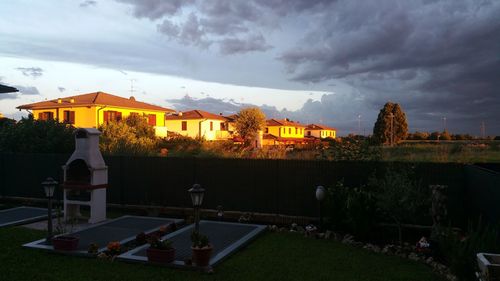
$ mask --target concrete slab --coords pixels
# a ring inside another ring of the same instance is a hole
[[[68,254],[79,255],[88,255],[87,251],[90,244],[95,243],[100,247],[98,251],[99,253],[106,250],[106,247],[109,242],[118,241],[122,244],[132,241],[140,232],[150,233],[157,230],[162,226],[166,226],[172,223],[180,224],[184,220],[179,219],[133,216],[124,216],[100,223],[72,232],[70,235],[80,237],[80,239],[77,251],[64,252]],[[54,251],[53,245],[48,244],[45,238],[22,245],[26,247],[45,250]]]
[[[259,234],[266,230],[266,226],[262,225],[224,222],[214,221],[200,221],[200,233],[208,236],[210,241],[214,248],[209,265],[213,267],[224,259],[249,243]],[[172,241],[172,245],[176,250],[176,254],[175,261],[169,266],[182,267],[186,266],[183,261],[191,258],[191,241],[190,237],[195,225],[190,225],[166,235],[161,239],[168,239]],[[147,262],[146,250],[150,244],[146,244],[122,254],[117,258],[125,261],[140,262]]]
[[[0,210],[0,227],[4,227],[11,226],[26,224],[46,219],[47,217],[47,209],[43,208],[21,206],[21,207],[12,208],[8,209]]]

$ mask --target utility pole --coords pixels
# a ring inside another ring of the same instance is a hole
[[[361,135],[361,115],[358,115],[358,134]]]
[[[486,132],[485,123],[486,122],[482,121],[481,126],[481,133],[482,139],[486,139]]]
[[[446,116],[445,116],[441,119],[443,119],[443,123],[444,131],[448,130],[446,128]]]
[[[391,117],[390,130],[390,146],[393,146],[394,144],[394,114],[391,112],[389,115],[390,119]]]

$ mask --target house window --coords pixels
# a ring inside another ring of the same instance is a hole
[[[151,126],[156,126],[156,115],[154,114],[149,114],[148,117],[148,124]]]
[[[269,133],[269,128],[266,127],[265,129],[265,133]]]
[[[187,131],[187,121],[182,121],[182,131]]]
[[[227,130],[226,125],[226,123],[222,122],[220,124],[220,130],[222,131],[226,131]]]
[[[75,124],[75,111],[70,111],[67,110],[63,111],[63,121],[66,123],[71,124]]]
[[[214,122],[210,121],[210,131],[213,131],[213,123]]]
[[[39,114],[38,119],[41,120],[45,120],[43,121],[49,120],[53,120],[54,118],[54,113],[52,112],[42,112],[40,113]]]
[[[309,136],[311,136],[311,131],[308,131],[307,134]]]
[[[296,126],[295,130],[295,134],[298,134],[298,128]]]
[[[103,117],[104,121],[106,123],[113,121],[121,121],[122,119],[122,114],[121,112],[113,111],[105,111],[103,112],[104,118]]]
[[[290,136],[291,132],[291,128],[288,128],[288,133]]]

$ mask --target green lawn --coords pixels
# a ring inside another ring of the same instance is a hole
[[[426,265],[395,257],[390,257],[347,246],[334,241],[308,239],[296,234],[286,234],[270,233],[263,235],[246,248],[216,267],[214,274],[210,274],[138,264],[132,264],[66,256],[48,253],[31,249],[22,248],[21,244],[44,237],[44,232],[31,230],[19,227],[0,229],[0,279],[12,281],[17,280],[121,280],[248,280],[395,280],[439,280]]]

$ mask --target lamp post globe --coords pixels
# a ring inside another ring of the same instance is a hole
[[[199,233],[200,209],[201,206],[203,201],[205,190],[205,189],[201,187],[202,186],[198,184],[194,184],[188,191],[190,194],[194,210],[195,230],[196,233]]]
[[[316,199],[319,201],[323,201],[326,195],[326,191],[324,187],[322,186],[317,186],[316,191]]]
[[[193,206],[194,207],[200,207],[202,204],[204,196],[205,189],[201,187],[202,186],[198,184],[194,184],[188,191],[190,193]]]
[[[326,195],[326,191],[324,187],[322,186],[317,186],[315,194],[318,202],[319,223],[319,228],[322,229],[323,222],[321,210],[321,202],[325,199]]]
[[[55,188],[58,184],[59,183],[52,178],[53,177],[48,177],[46,180],[41,183],[44,189],[45,195],[47,198],[51,198],[53,197]]]

